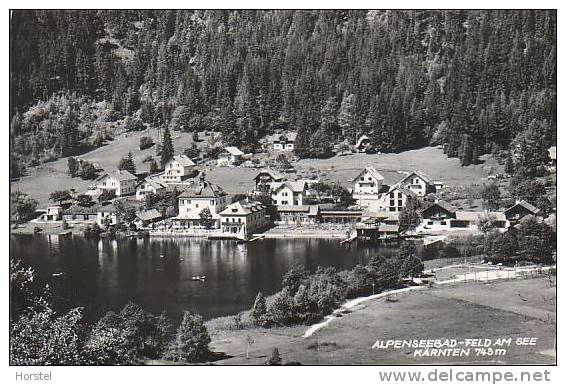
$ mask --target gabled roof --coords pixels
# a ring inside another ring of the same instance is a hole
[[[548,149],[549,156],[551,160],[556,160],[556,146],[553,146]]]
[[[266,173],[270,175],[274,180],[275,181],[281,181],[284,179],[284,175],[275,170],[274,170],[270,168],[267,168],[260,170],[253,179],[255,180],[256,179],[262,174]]]
[[[376,180],[380,181],[384,180],[384,177],[372,166],[368,166],[363,170],[354,178],[354,182],[362,176],[368,173]]]
[[[397,184],[392,186],[391,187],[387,192],[386,194],[388,194],[396,190],[408,196],[415,197],[417,197],[417,194],[411,190],[404,188]]]
[[[290,133],[282,134],[278,134],[273,136],[273,142],[283,141],[292,142],[296,141],[297,133],[293,132],[288,132]]]
[[[307,187],[307,183],[303,180],[299,180],[301,181],[294,181],[272,182],[271,185],[271,189],[275,192],[279,190],[284,187],[288,187],[294,192],[305,192]]]
[[[362,145],[363,141],[368,140],[369,140],[369,138],[368,136],[364,134],[359,138],[358,139],[355,145],[356,148],[358,148]]]
[[[448,212],[453,214],[455,210],[454,209],[450,204],[442,200],[439,200],[428,207],[425,209],[420,213],[424,215],[424,213],[435,207],[439,207],[444,210]]]
[[[112,171],[108,171],[104,173],[95,180],[98,181],[102,180],[106,177],[112,178],[118,181],[122,181],[137,180],[137,177],[126,170],[116,170]]]
[[[415,176],[419,177],[424,180],[427,184],[434,185],[434,183],[430,178],[420,171],[413,171],[411,172],[398,182],[398,184],[400,184],[404,182],[413,176]]]
[[[136,185],[136,188],[141,185],[145,183],[147,183],[151,186],[156,189],[160,189],[165,188],[167,187],[150,176],[145,178]]]
[[[143,221],[148,221],[157,219],[162,217],[160,212],[156,209],[152,209],[148,210],[139,212],[136,213],[136,217]]]
[[[180,194],[178,198],[215,198],[227,195],[226,194],[221,187],[208,181],[198,182],[194,183],[187,189]]]
[[[505,210],[505,214],[506,213],[511,210],[518,206],[520,206],[524,208],[528,211],[535,215],[539,213],[541,210],[536,207],[528,202],[524,200],[521,200],[511,207]]]
[[[183,154],[178,154],[180,155],[175,155],[172,159],[167,162],[166,165],[172,162],[178,162],[181,166],[186,167],[196,166],[195,165],[195,163],[187,156]]]
[[[232,146],[227,146],[229,147],[225,147],[225,151],[231,154],[232,155],[237,156],[241,156],[245,154],[242,151],[236,147]]]
[[[243,215],[248,215],[261,210],[265,209],[265,207],[262,203],[258,202],[250,202],[243,200],[231,204],[226,207],[221,213],[220,211],[220,216]]]

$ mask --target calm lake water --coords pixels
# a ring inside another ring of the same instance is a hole
[[[310,239],[260,240],[242,246],[230,241],[195,239],[146,239],[92,240],[77,236],[61,238],[57,236],[12,235],[10,245],[10,257],[22,260],[25,265],[33,267],[40,281],[50,286],[58,308],[62,310],[77,306],[84,306],[87,319],[94,319],[109,310],[119,311],[130,299],[151,312],[158,313],[166,309],[172,318],[178,319],[184,310],[200,313],[205,319],[232,314],[250,308],[258,291],[268,295],[279,290],[282,276],[293,262],[303,263],[310,271],[319,266],[334,266],[340,269],[349,269],[359,263],[366,263],[375,254],[390,255],[396,252],[396,247],[351,245],[341,246],[338,240]],[[192,276],[206,276],[205,282],[191,281]],[[59,277],[52,274],[61,272],[65,273]]]

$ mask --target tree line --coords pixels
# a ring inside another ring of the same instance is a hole
[[[551,10],[448,10],[366,11],[362,10],[304,11],[226,11],[222,10],[198,11],[137,10],[123,11],[25,11],[13,11],[11,25],[11,117],[20,116],[37,103],[62,93],[84,99],[73,108],[62,110],[59,122],[50,129],[61,133],[50,146],[58,146],[62,155],[81,137],[71,129],[82,105],[103,100],[107,102],[115,119],[130,117],[137,122],[193,132],[211,129],[222,133],[227,143],[253,149],[258,139],[279,129],[297,130],[296,154],[302,157],[328,156],[331,146],[347,139],[351,145],[361,134],[369,135],[376,151],[391,152],[432,144],[443,145],[447,156],[458,157],[463,165],[477,163],[481,155],[510,149],[515,141],[536,137],[545,148],[556,142],[556,12]],[[11,128],[15,138],[30,132],[40,135],[35,125]]]

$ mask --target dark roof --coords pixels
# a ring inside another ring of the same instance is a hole
[[[260,175],[265,173],[270,175],[275,181],[280,181],[284,179],[284,175],[279,172],[270,168],[266,168],[261,170],[260,170],[253,179],[257,179]]]
[[[221,187],[208,181],[202,182],[197,182],[192,185],[186,190],[182,192],[179,196],[181,198],[191,198],[200,197],[198,198],[208,197],[217,198],[215,197],[225,196],[226,194]]]
[[[273,142],[284,141],[292,142],[296,141],[297,133],[291,132],[284,134],[278,134],[273,137]]]
[[[426,209],[422,210],[421,214],[423,214],[423,215],[428,211],[435,207],[439,207],[444,210],[453,214],[455,210],[454,209],[450,204],[444,201],[440,200],[427,207]]]
[[[541,210],[536,207],[528,202],[524,200],[520,200],[522,201],[519,201],[514,205],[506,210],[505,209],[505,213],[506,213],[511,210],[518,206],[521,206],[535,215],[539,213]]]

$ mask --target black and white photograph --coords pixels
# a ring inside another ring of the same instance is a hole
[[[557,366],[557,21],[558,9],[236,9],[206,9],[207,3],[189,3],[197,9],[9,9],[9,89],[4,103],[10,136],[4,140],[9,159],[9,262],[9,296],[7,378],[16,382],[55,380],[50,367],[127,366],[143,377],[140,366],[206,366],[213,384],[214,366],[376,366],[371,383],[444,381],[440,378],[399,378],[404,366],[440,366],[450,378],[445,383],[482,381],[472,371],[455,373],[449,368],[490,367],[489,383],[549,381],[547,367]],[[505,366],[524,368],[512,377],[502,375]]]

